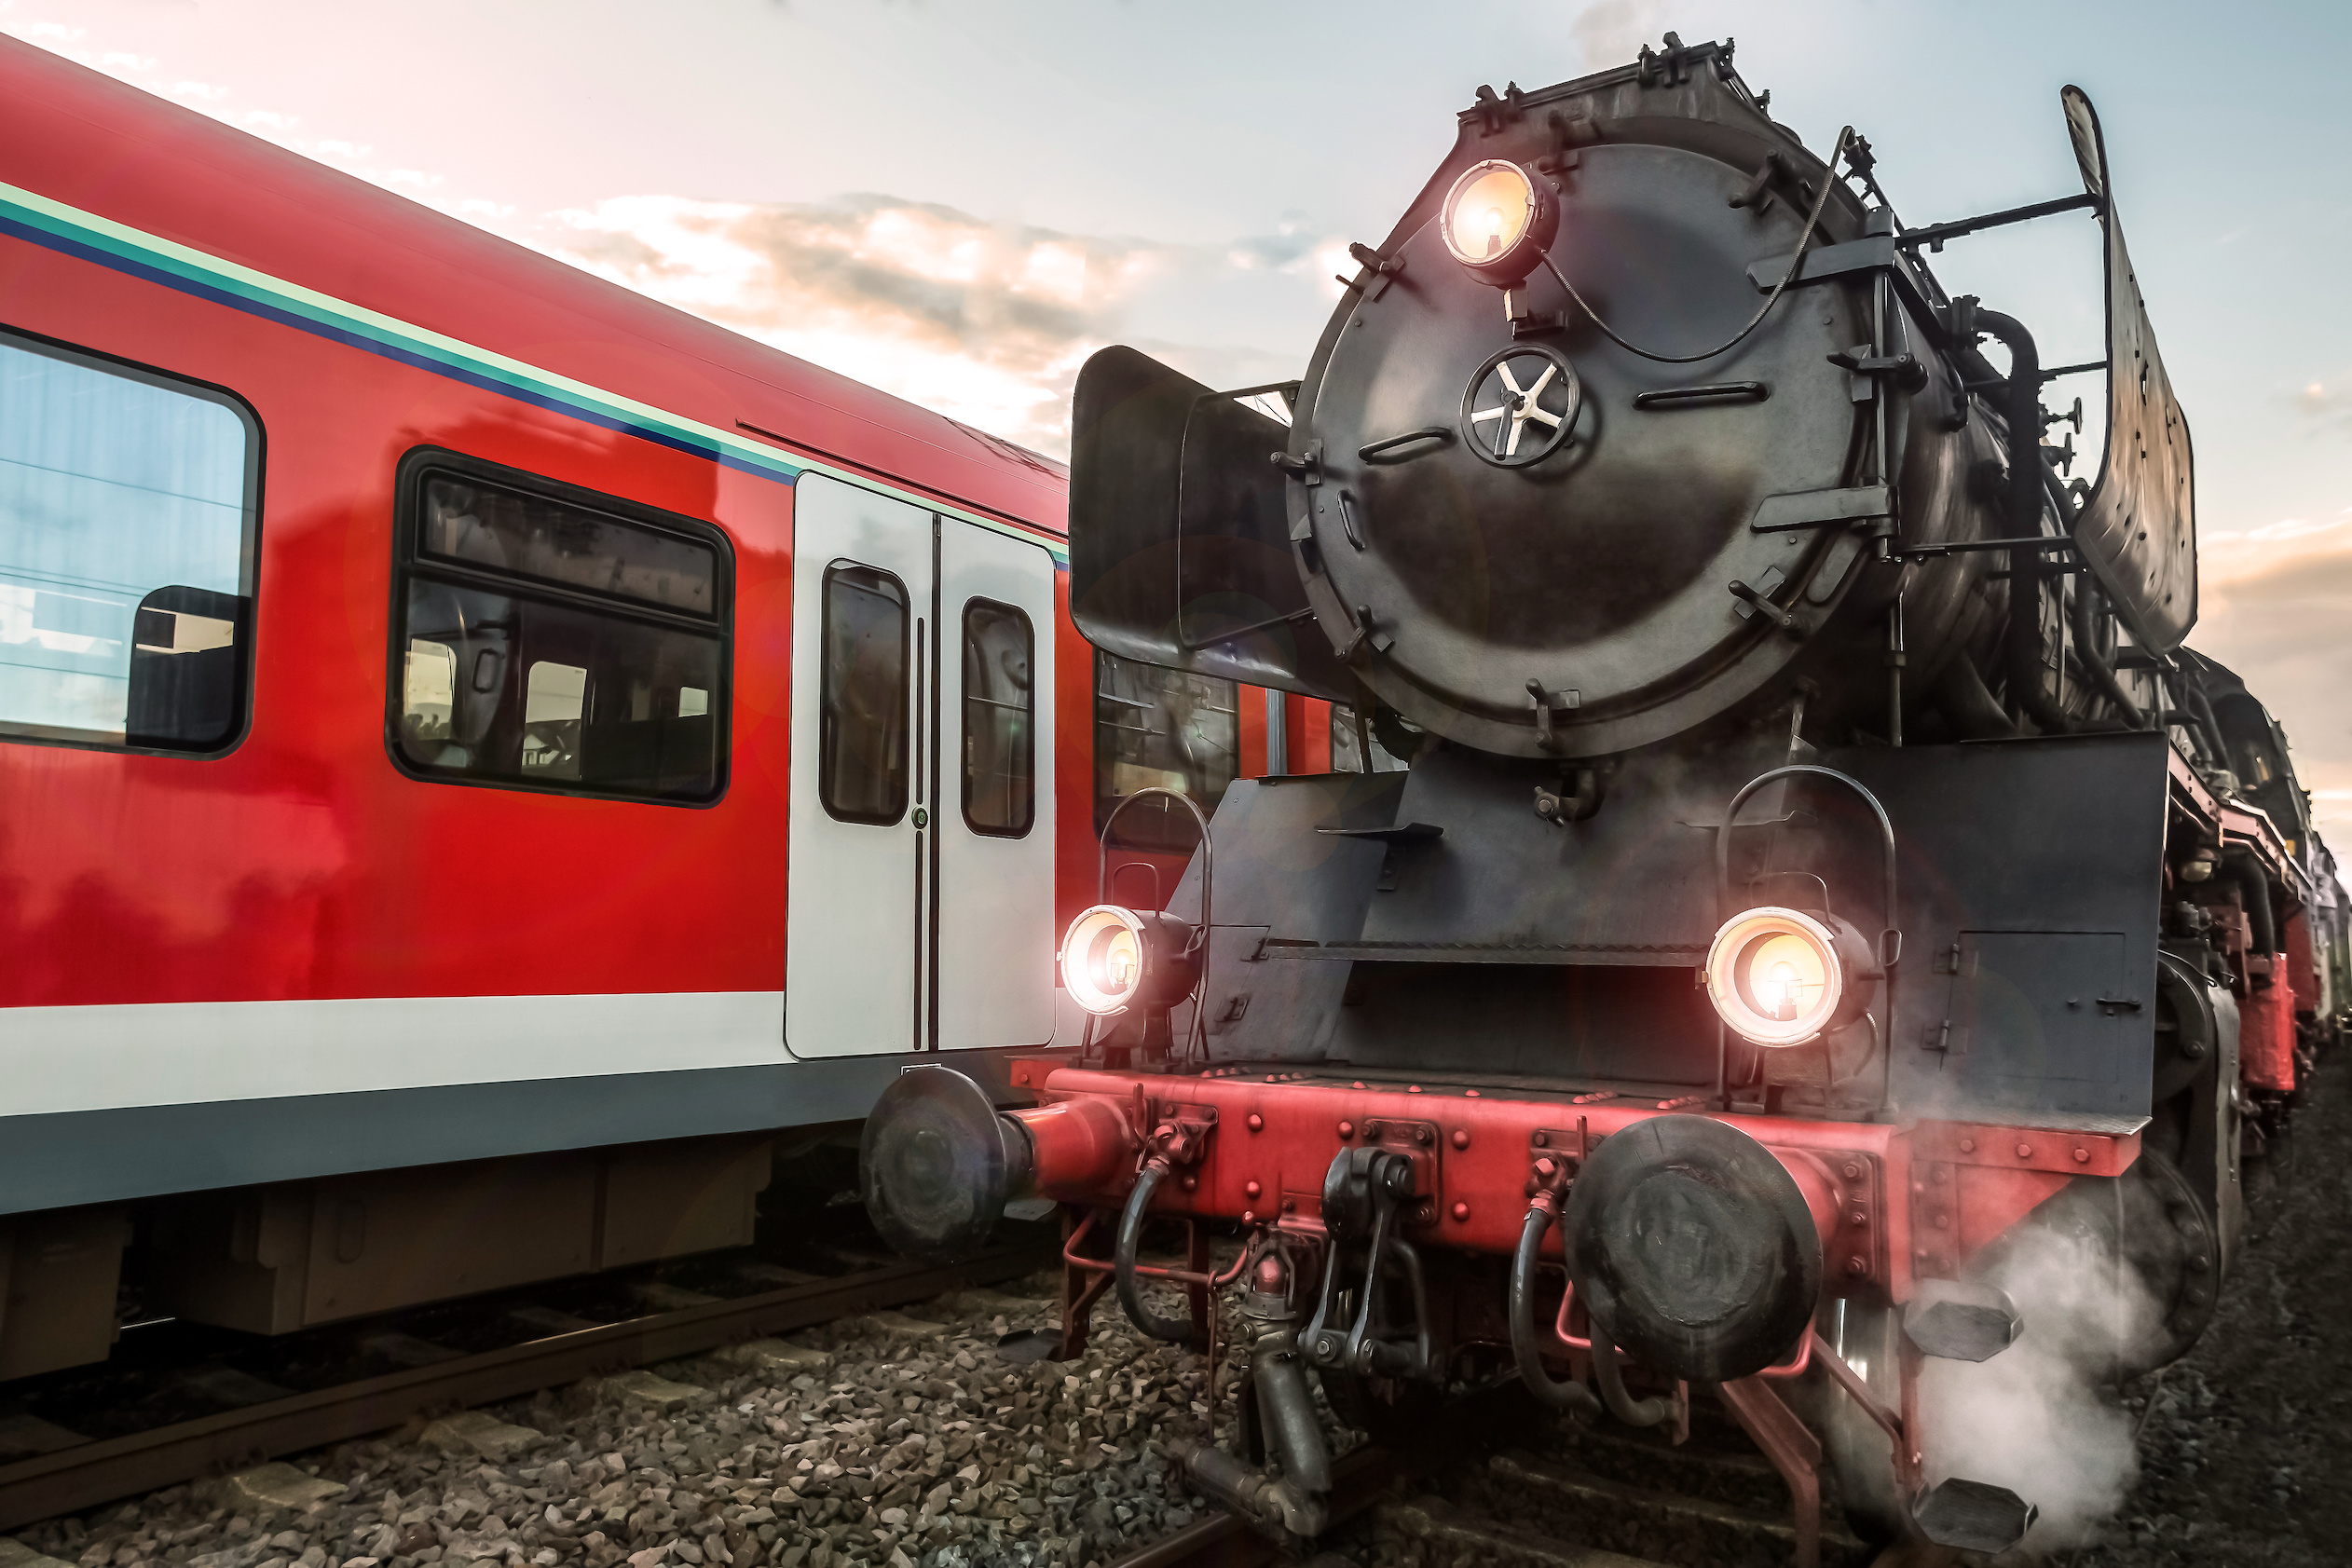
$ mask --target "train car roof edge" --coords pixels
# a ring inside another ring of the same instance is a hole
[[[107,240],[153,250],[182,272],[201,267],[250,307],[254,289],[281,291],[314,331],[333,307],[356,314],[346,325],[441,350],[443,372],[485,371],[514,393],[513,371],[682,428],[716,458],[750,470],[814,468],[863,485],[883,484],[987,525],[1041,531],[1060,556],[1066,470],[1053,460],[783,352],[15,39],[0,39],[0,137],[8,146],[6,227],[20,233],[26,221],[60,239],[59,223],[93,227]],[[609,392],[593,362],[599,353],[650,352],[659,371],[632,373],[640,398]],[[60,116],[82,122],[86,134],[59,135]]]

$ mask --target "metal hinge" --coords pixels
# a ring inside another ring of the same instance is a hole
[[[1322,476],[1322,443],[1319,438],[1308,442],[1303,454],[1294,456],[1285,451],[1270,453],[1270,462],[1285,472],[1300,479],[1305,485],[1313,486],[1320,484]]]

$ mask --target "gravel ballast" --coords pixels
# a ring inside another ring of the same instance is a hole
[[[1163,1452],[1165,1439],[1206,1428],[1211,1370],[1202,1354],[1140,1337],[1113,1307],[1098,1308],[1089,1351],[1076,1362],[1017,1362],[998,1351],[1000,1335],[1053,1323],[1053,1277],[1039,1275],[1019,1295],[963,1291],[903,1313],[878,1313],[697,1358],[582,1384],[196,1485],[18,1531],[22,1548],[87,1568],[160,1562],[204,1568],[390,1568],[468,1561],[612,1568],[873,1565],[877,1568],[1096,1568],[1200,1517],[1207,1506],[1184,1493]]]

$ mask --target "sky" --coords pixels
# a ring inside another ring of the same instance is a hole
[[[2126,234],[2196,452],[2204,608],[2193,645],[2240,672],[2286,724],[2331,841],[2352,852],[2352,318],[2342,274],[2352,247],[2352,101],[2339,76],[2352,51],[2352,7],[2335,0],[1556,0],[1552,5],[1075,0],[424,0],[364,8],[298,0],[0,0],[0,30],[859,379],[1058,457],[1066,451],[1069,387],[1087,354],[1128,342],[1215,386],[1296,375],[1333,306],[1348,240],[1379,241],[1453,143],[1456,115],[1482,83],[1535,88],[1629,61],[1645,41],[1736,37],[1741,73],[1818,150],[1849,123],[1870,139],[1896,210],[1914,225],[2079,191],[2057,93],[2072,81],[2099,107]],[[1955,241],[1934,264],[1945,283],[2032,323],[2046,364],[2100,357],[2096,225],[2079,215]]]

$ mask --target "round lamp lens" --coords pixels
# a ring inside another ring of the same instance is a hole
[[[1837,1019],[1844,997],[1845,976],[1835,934],[1822,921],[1798,910],[1760,907],[1734,917],[1718,932],[1708,956],[1705,976],[1711,1000],[1726,1024],[1744,1038],[1764,1045],[1794,1045],[1813,1039]]]
[[[1500,261],[1527,231],[1536,212],[1537,196],[1528,175],[1515,164],[1491,159],[1474,166],[1458,179],[1443,209],[1443,236],[1451,252],[1462,263],[1472,266]]]
[[[1133,1000],[1144,976],[1145,942],[1142,920],[1128,909],[1100,905],[1078,915],[1066,934],[1060,959],[1062,984],[1079,1006],[1091,1014],[1109,1014],[1122,1009]]]

